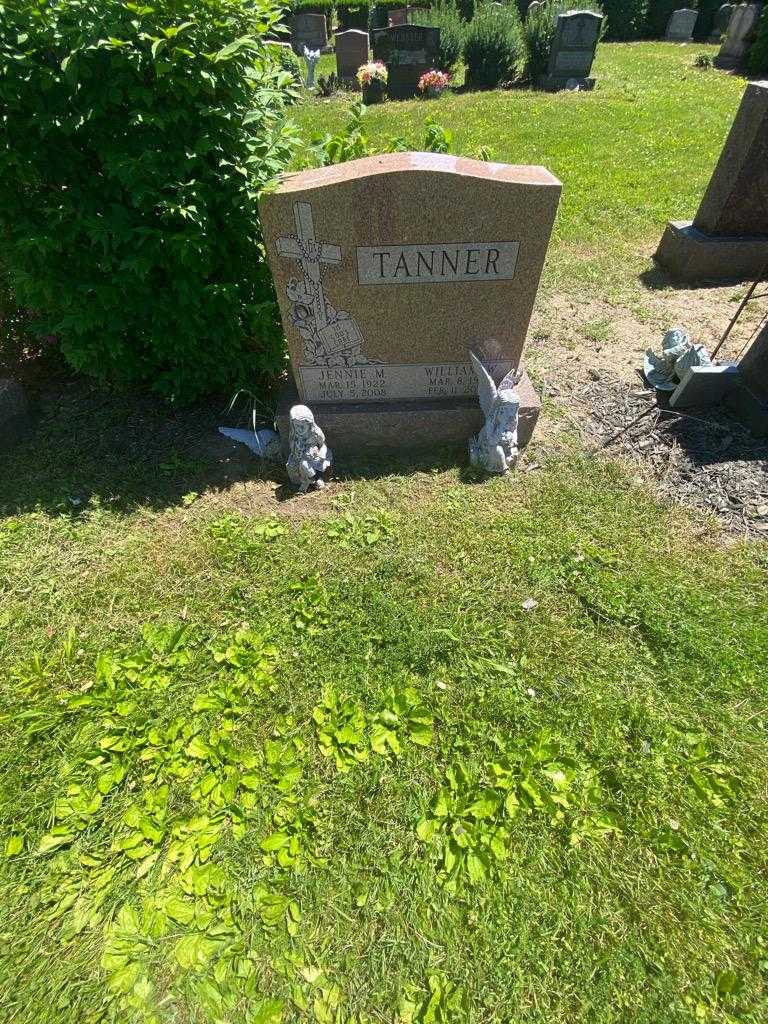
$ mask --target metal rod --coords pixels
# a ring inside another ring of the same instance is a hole
[[[713,360],[727,339],[747,304],[752,300],[754,292],[761,283],[768,272],[768,262],[755,281],[750,286],[747,292],[716,347],[713,352],[711,357]]]

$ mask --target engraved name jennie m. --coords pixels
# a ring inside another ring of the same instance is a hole
[[[505,242],[440,243],[370,246],[357,247],[358,282],[362,285],[382,285],[510,280],[514,277],[520,246],[519,241]]]

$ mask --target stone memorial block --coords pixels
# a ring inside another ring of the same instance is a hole
[[[388,26],[391,27],[408,24],[408,13],[407,9],[391,10],[388,15]]]
[[[671,14],[667,25],[665,37],[666,41],[679,42],[691,42],[693,38],[693,32],[698,16],[697,10],[683,8],[675,11]]]
[[[365,445],[425,447],[451,442],[464,444],[483,424],[469,351],[478,353],[497,384],[510,371],[518,368],[561,190],[560,183],[545,168],[488,163],[439,154],[392,153],[284,176],[277,190],[262,197],[261,212],[265,244],[278,295],[298,398],[312,408],[332,450],[354,449]],[[538,413],[538,401],[526,377],[521,381],[521,440],[527,441]],[[278,419],[285,437],[287,409],[297,398],[295,391],[284,399]]]
[[[588,11],[571,11],[557,16],[555,34],[549,60],[547,75],[539,79],[538,86],[552,91],[565,88],[570,79],[576,79],[582,87],[591,88],[594,84],[594,79],[589,78],[602,25],[602,17],[594,12]]]
[[[526,12],[526,19],[536,12],[540,8],[544,6],[544,0],[532,0]]]
[[[727,31],[729,22],[732,13],[736,5],[731,3],[724,3],[718,10],[715,17],[711,33],[707,41],[711,44],[720,44]]]
[[[387,88],[390,99],[408,98],[415,95],[418,82],[422,74],[434,67],[439,56],[440,38],[440,28],[411,25],[403,25],[374,30],[372,43],[374,57],[386,64],[388,71],[388,83]]]
[[[723,68],[734,68],[742,65],[753,40],[755,36],[763,5],[756,3],[736,5],[728,22],[727,35],[715,60],[717,66]]]
[[[295,53],[302,57],[305,45],[310,50],[324,50],[328,43],[326,22],[325,15],[299,11],[294,14],[292,22],[291,44]]]
[[[756,279],[768,263],[768,80],[748,83],[734,122],[695,218],[692,222],[669,222],[655,258],[676,277],[686,281]]]
[[[357,87],[356,73],[359,67],[368,61],[369,37],[367,32],[354,29],[336,33],[335,44],[338,80],[345,84]]]

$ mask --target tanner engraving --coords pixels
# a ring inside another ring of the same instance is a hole
[[[362,285],[382,285],[511,280],[515,274],[520,242],[444,243],[405,245],[366,246],[357,248],[358,281]]]

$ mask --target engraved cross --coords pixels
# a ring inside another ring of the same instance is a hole
[[[336,265],[341,264],[341,248],[335,245],[319,242],[315,238],[315,234],[310,203],[294,203],[294,217],[296,228],[296,235],[277,239],[277,247],[279,255],[296,260],[300,265],[304,274],[314,285],[315,299],[315,314],[317,327],[319,331],[329,323],[321,278],[321,264]]]

